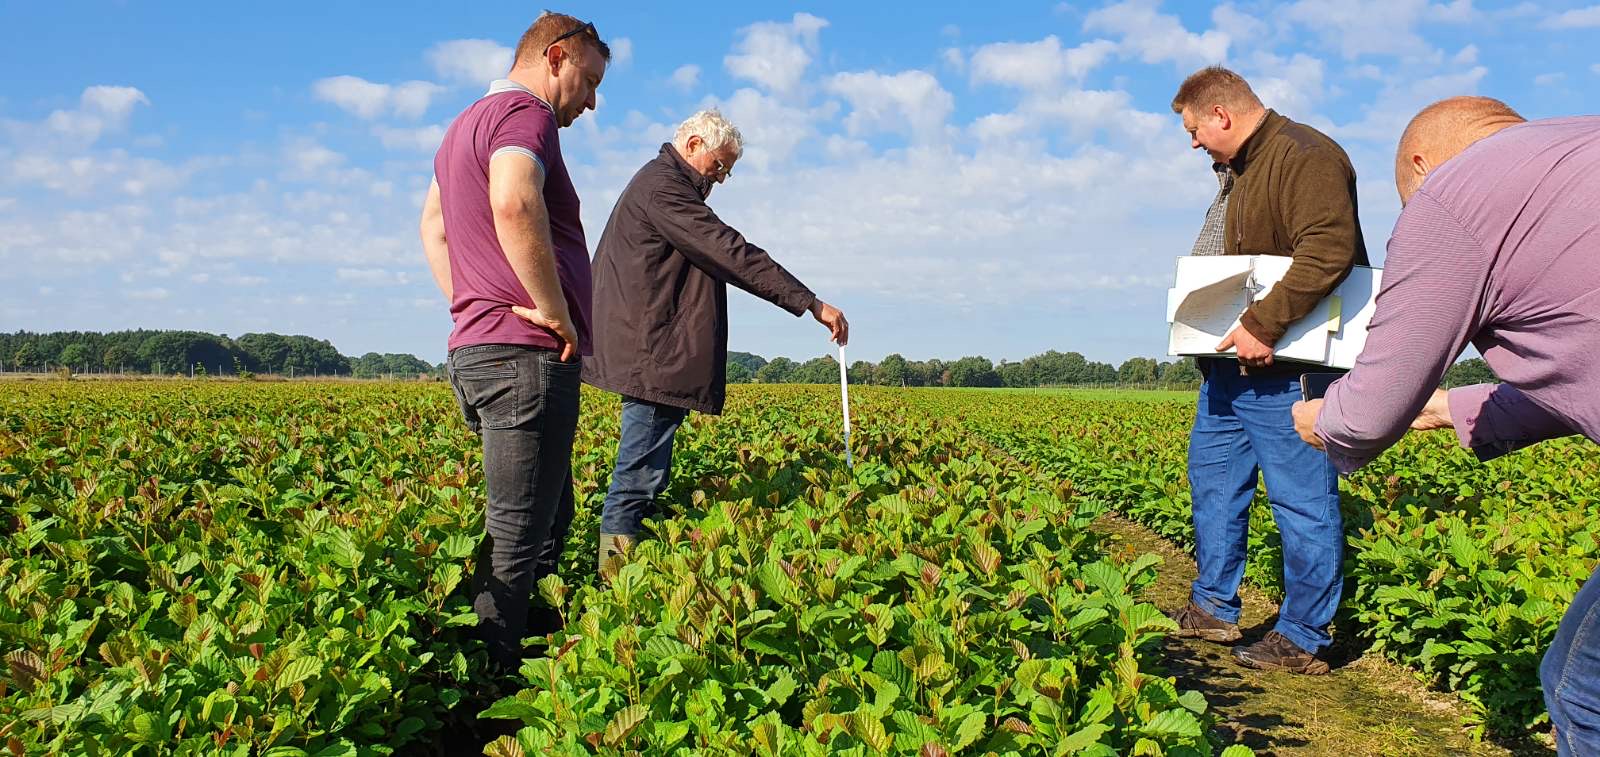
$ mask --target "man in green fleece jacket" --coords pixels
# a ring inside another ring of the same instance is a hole
[[[1248,542],[1249,510],[1259,476],[1263,478],[1282,539],[1285,593],[1276,627],[1257,643],[1234,649],[1235,659],[1248,666],[1320,675],[1330,668],[1317,655],[1332,642],[1327,629],[1341,598],[1343,538],[1336,471],[1324,453],[1299,442],[1290,409],[1298,397],[1297,375],[1311,366],[1274,362],[1273,347],[1292,323],[1307,315],[1355,266],[1368,264],[1357,213],[1355,172],[1345,152],[1327,136],[1265,108],[1242,77],[1217,65],[1196,72],[1183,83],[1172,103],[1195,147],[1209,153],[1220,189],[1207,213],[1193,255],[1280,255],[1294,258],[1286,276],[1241,315],[1241,324],[1218,345],[1217,352],[1233,350],[1237,357],[1199,360],[1204,377],[1190,443],[1188,471],[1192,495],[1198,572],[1188,605],[1173,613],[1181,635],[1221,642],[1238,641],[1239,590]]]

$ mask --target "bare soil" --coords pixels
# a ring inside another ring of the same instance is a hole
[[[1168,638],[1164,647],[1169,674],[1176,678],[1179,688],[1201,690],[1217,718],[1216,731],[1225,743],[1243,743],[1263,755],[1400,756],[1550,754],[1554,751],[1533,743],[1506,745],[1474,741],[1462,723],[1469,707],[1456,697],[1430,690],[1411,672],[1361,648],[1352,638],[1342,638],[1335,628],[1335,644],[1329,655],[1332,672],[1324,677],[1248,669],[1233,662],[1230,647],[1196,639]],[[1185,604],[1196,572],[1192,558],[1183,550],[1139,524],[1110,513],[1100,518],[1095,529],[1113,537],[1112,556],[1127,560],[1149,551],[1163,558],[1157,583],[1146,590],[1145,599],[1166,610]],[[1248,586],[1241,592],[1243,645],[1259,640],[1276,621],[1276,604]]]

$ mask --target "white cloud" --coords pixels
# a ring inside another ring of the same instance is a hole
[[[78,108],[70,110],[63,109],[52,112],[42,123],[44,132],[73,144],[85,146],[93,144],[105,133],[124,129],[136,105],[150,105],[150,101],[142,91],[134,87],[95,85],[86,88],[80,95]]]
[[[634,52],[634,46],[632,40],[626,37],[619,37],[607,42],[612,54],[610,66],[616,68],[624,68],[632,63]]]
[[[129,290],[125,293],[129,299],[144,301],[159,301],[168,299],[171,295],[170,291],[164,288],[158,287],[145,289]]]
[[[1556,85],[1565,80],[1565,73],[1559,72],[1552,72],[1536,75],[1533,81],[1535,85],[1540,87]]]
[[[1563,30],[1574,29],[1595,28],[1600,27],[1600,5],[1593,5],[1588,7],[1573,9],[1548,17],[1540,23],[1541,28]]]
[[[121,149],[79,153],[64,153],[41,149],[24,152],[7,164],[0,161],[0,178],[41,187],[72,196],[85,196],[108,193],[136,196],[179,188],[197,172],[212,165],[213,161],[197,159],[176,165],[133,155]]]
[[[1432,59],[1441,57],[1439,52],[1422,38],[1417,29],[1421,22],[1462,23],[1479,18],[1469,2],[1458,1],[1448,5],[1433,5],[1424,0],[1300,0],[1283,11],[1283,17],[1320,38],[1326,45],[1338,49],[1345,58],[1352,59],[1367,55],[1393,57],[1405,60]]]
[[[734,77],[752,82],[772,93],[787,95],[795,92],[817,49],[820,30],[829,24],[823,19],[803,12],[795,14],[791,22],[759,22],[739,30],[740,37],[734,46],[734,52],[724,57],[724,66]]]
[[[1468,44],[1459,51],[1452,57],[1451,62],[1457,65],[1471,65],[1477,62],[1479,54],[1479,50],[1477,46],[1472,44]]]
[[[1188,31],[1176,16],[1158,13],[1156,0],[1127,0],[1091,12],[1084,20],[1084,29],[1121,35],[1119,50],[1124,55],[1136,56],[1145,63],[1171,62],[1181,67],[1219,63],[1226,59],[1231,40],[1227,33],[1213,29],[1198,34]]]
[[[1491,17],[1498,20],[1505,20],[1536,17],[1544,12],[1536,2],[1526,1],[1511,7],[1496,10],[1491,12]]]
[[[698,85],[701,72],[700,66],[693,64],[685,64],[674,70],[668,79],[674,86],[685,91],[691,91]]]
[[[1453,0],[1447,4],[1432,4],[1427,7],[1426,18],[1430,20],[1451,23],[1465,23],[1479,20],[1483,14],[1475,8],[1472,0]]]
[[[438,150],[448,126],[437,124],[413,128],[399,128],[379,125],[373,128],[373,133],[384,147],[391,149],[430,152]]]
[[[1595,64],[1591,65],[1590,70],[1597,75],[1600,75],[1600,62]]]
[[[881,74],[873,71],[837,74],[828,82],[828,89],[846,99],[852,108],[845,120],[847,131],[853,136],[879,131],[903,133],[922,141],[934,140],[941,136],[947,118],[954,109],[954,97],[941,87],[937,79],[926,71],[910,70],[891,75]]]
[[[1244,69],[1251,85],[1264,104],[1298,120],[1306,121],[1324,94],[1325,63],[1321,60],[1303,53],[1297,53],[1287,59],[1268,53],[1261,53],[1253,57]]]
[[[1129,93],[1121,90],[1067,90],[1028,100],[1017,111],[1041,125],[1064,125],[1074,137],[1086,138],[1102,131],[1119,143],[1137,149],[1166,149],[1170,134],[1182,135],[1175,116],[1153,114],[1136,110]],[[1154,144],[1139,144],[1149,139]]]
[[[437,43],[424,55],[439,77],[456,84],[486,89],[490,82],[504,77],[511,68],[514,50],[491,40],[481,39],[462,39]]]
[[[993,83],[1030,89],[1040,89],[1058,85],[1064,77],[1079,82],[1118,48],[1116,43],[1105,40],[1094,40],[1070,49],[1063,49],[1059,39],[1053,34],[1039,41],[1028,43],[1007,42],[984,45],[972,54],[970,64],[973,83]]]
[[[993,113],[977,118],[968,130],[981,141],[1001,143],[1023,134],[1030,128],[1028,118],[1016,113]]]
[[[345,161],[345,156],[309,138],[295,139],[285,146],[283,153],[291,172],[298,176],[312,176],[343,165]]]
[[[747,166],[756,171],[764,171],[787,160],[798,146],[817,135],[817,123],[834,114],[836,108],[826,104],[815,108],[800,107],[749,88],[742,88],[726,99],[708,99],[704,105],[718,105],[725,116],[740,129],[745,138],[745,152],[740,161],[741,169]]]
[[[395,271],[378,268],[340,268],[335,272],[338,280],[362,286],[384,286],[403,285],[410,282],[409,274],[404,271]]]
[[[962,52],[959,48],[949,47],[941,51],[941,58],[945,65],[956,71],[961,71],[965,69],[966,65],[966,59]]]
[[[1249,12],[1240,10],[1231,2],[1224,2],[1214,8],[1211,14],[1213,25],[1217,30],[1226,34],[1233,40],[1262,40],[1269,35],[1270,30],[1267,24]]]
[[[1366,106],[1361,120],[1334,128],[1330,134],[1338,139],[1349,138],[1371,140],[1390,146],[1396,143],[1405,126],[1422,107],[1447,97],[1476,93],[1478,85],[1487,73],[1486,67],[1478,66],[1464,72],[1450,73],[1416,79],[1397,78],[1386,85],[1371,104]]]
[[[409,81],[394,85],[371,82],[355,76],[343,75],[321,79],[314,83],[312,89],[315,98],[332,104],[363,119],[373,119],[383,115],[392,115],[403,118],[417,118],[426,111],[434,96],[442,92],[444,87],[426,81]]]

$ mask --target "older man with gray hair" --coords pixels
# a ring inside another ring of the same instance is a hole
[[[840,345],[848,341],[848,324],[842,312],[823,301],[766,253],[720,219],[705,203],[713,187],[726,181],[744,150],[741,133],[716,110],[703,110],[682,122],[672,142],[635,174],[615,205],[593,260],[594,355],[584,363],[583,379],[593,386],[622,395],[622,420],[618,454],[602,514],[598,565],[639,534],[668,483],[674,434],[690,410],[720,415],[725,399],[728,323],[726,289],[729,283],[798,316],[808,311]]]

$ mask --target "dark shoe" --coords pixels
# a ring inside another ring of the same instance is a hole
[[[550,634],[563,630],[564,626],[561,613],[553,608],[541,605],[530,606],[527,622],[527,636],[537,637],[542,639]]]
[[[1241,635],[1237,624],[1217,619],[1191,600],[1186,606],[1170,614],[1171,618],[1178,623],[1179,629],[1174,635],[1185,638],[1198,638],[1218,643],[1231,643],[1239,640]]]
[[[1329,664],[1306,651],[1276,631],[1269,631],[1261,641],[1234,650],[1233,655],[1237,662],[1248,667],[1265,670],[1285,670],[1290,672],[1311,675],[1323,675],[1330,671]]]

